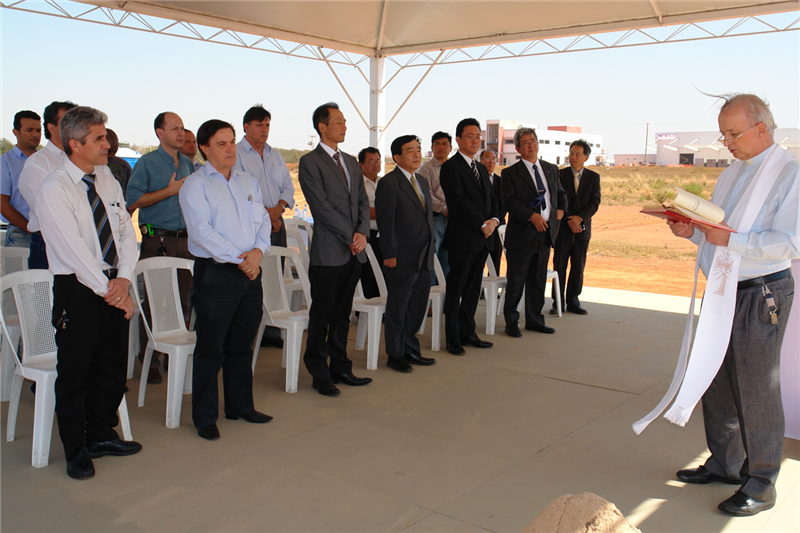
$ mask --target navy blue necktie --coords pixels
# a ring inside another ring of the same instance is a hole
[[[546,201],[546,191],[545,186],[540,175],[536,164],[533,164],[533,168],[536,182],[537,192],[540,196],[541,200],[540,206],[543,213],[547,206]]]
[[[93,215],[101,250],[103,260],[113,268],[116,268],[117,259],[118,255],[113,236],[106,209],[102,200],[96,192],[95,183],[95,175],[91,174],[85,174],[81,180],[87,184],[87,196]]]

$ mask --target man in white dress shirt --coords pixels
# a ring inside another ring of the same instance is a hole
[[[52,317],[58,348],[57,380],[55,384],[57,421],[67,463],[67,474],[81,480],[95,475],[92,459],[108,455],[132,455],[142,450],[139,443],[121,440],[114,429],[118,422],[117,410],[125,391],[127,357],[128,321],[134,309],[128,290],[137,259],[136,238],[120,186],[106,166],[109,145],[104,124],[108,116],[90,107],[74,107],[65,114],[60,125],[66,160],[44,181],[36,202],[36,213],[44,238],[50,243],[47,248],[49,267],[54,275]]]

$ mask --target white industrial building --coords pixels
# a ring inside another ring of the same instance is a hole
[[[594,134],[583,134],[580,127],[566,126],[557,126],[541,127],[509,120],[489,119],[486,123],[486,129],[482,131],[483,138],[481,148],[494,150],[498,155],[498,164],[506,166],[513,164],[521,158],[514,147],[514,135],[517,129],[524,127],[530,127],[536,130],[539,143],[539,158],[558,165],[568,165],[569,144],[579,139],[583,139],[588,142],[592,151],[587,165],[602,165],[606,158],[606,154],[603,144],[603,136]]]
[[[656,145],[656,166],[682,165],[700,167],[728,167],[735,159],[725,146],[719,141],[720,133],[716,131],[704,132],[666,132],[656,133],[655,141]],[[773,139],[784,148],[800,156],[800,128],[781,128],[774,131]]]

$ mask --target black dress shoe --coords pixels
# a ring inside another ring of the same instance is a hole
[[[268,337],[264,336],[266,337],[262,337],[261,346],[264,347],[270,347],[283,348],[284,342],[282,338],[278,337]]]
[[[411,352],[404,355],[405,358],[408,363],[414,365],[426,366],[430,366],[436,363],[436,360],[433,358],[428,358],[423,356],[419,353],[415,352]]]
[[[540,332],[540,333],[551,334],[555,333],[555,329],[547,326],[546,325],[536,326],[530,326],[526,325],[525,328],[526,330]]]
[[[319,394],[327,396],[334,396],[340,394],[340,390],[334,385],[332,381],[319,381],[313,378],[312,384],[313,388],[319,392]]]
[[[681,470],[676,473],[676,477],[681,481],[693,484],[707,484],[713,482],[719,482],[734,485],[741,485],[741,480],[728,478],[714,474],[701,465],[697,468],[685,469]]]
[[[403,358],[389,358],[387,362],[387,366],[392,369],[398,372],[403,373],[410,373],[414,370],[411,365],[408,361]]]
[[[126,456],[135,454],[142,450],[142,445],[134,441],[126,441],[116,438],[111,440],[98,442],[87,442],[87,446],[89,457],[93,459],[108,455],[119,456]]]
[[[361,386],[366,385],[372,382],[372,378],[360,378],[355,376],[351,373],[338,373],[330,372],[331,378],[334,384],[342,383],[351,386]]]
[[[257,411],[254,408],[252,411],[239,415],[225,415],[226,419],[234,420],[238,420],[240,418],[246,421],[251,423],[258,424],[266,423],[272,420],[273,417]]]
[[[518,338],[522,337],[522,334],[517,323],[507,324],[505,327],[505,333],[509,336],[513,338]]]
[[[67,461],[67,472],[68,476],[74,479],[87,479],[93,477],[95,474],[93,463],[86,448],[83,448],[75,455],[71,461]]]
[[[776,502],[775,499],[764,501],[756,499],[746,494],[741,491],[737,491],[734,495],[729,498],[718,505],[718,509],[728,514],[741,517],[752,516],[762,511],[773,508]]]
[[[209,440],[216,440],[220,438],[220,434],[218,428],[216,424],[211,424],[198,428],[197,427],[198,435],[202,438]]]
[[[464,355],[465,351],[461,344],[456,343],[446,342],[446,348],[449,353],[455,355]]]
[[[558,314],[558,309],[554,306],[549,310],[549,314],[557,316]]]
[[[486,341],[482,340],[475,335],[471,335],[471,336],[461,339],[462,345],[469,345],[478,348],[488,348],[493,347],[493,343]]]
[[[569,307],[567,309],[568,312],[580,315],[586,315],[588,314],[588,310],[578,305],[579,306]]]

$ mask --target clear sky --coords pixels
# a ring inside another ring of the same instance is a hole
[[[656,132],[716,130],[716,102],[699,93],[754,92],[769,100],[779,127],[799,127],[800,110],[800,30],[775,34],[489,61],[435,67],[387,131],[387,145],[398,135],[412,133],[420,136],[427,151],[431,134],[438,130],[453,132],[460,118],[516,120],[528,124],[581,126],[584,132],[602,134],[608,153],[643,153],[646,123],[650,123],[650,141]],[[0,137],[11,139],[14,112],[28,108],[40,113],[52,100],[69,100],[101,109],[124,143],[157,144],[151,122],[160,111],[171,110],[181,115],[187,128],[195,130],[206,119],[217,118],[232,122],[241,136],[241,117],[253,103],[261,103],[273,113],[270,144],[283,148],[307,148],[313,129],[310,116],[317,105],[331,100],[339,103],[348,121],[348,134],[343,149],[354,154],[369,143],[369,133],[325,63],[262,52],[8,10],[0,9],[0,72],[2,88],[0,99]],[[400,74],[387,90],[387,121],[425,70],[416,67]],[[336,65],[337,72],[367,118],[369,109],[369,87],[354,69]],[[797,12],[782,15],[788,22],[797,18]]]

